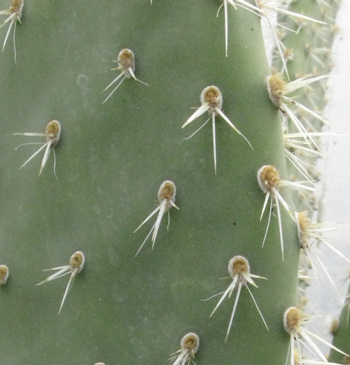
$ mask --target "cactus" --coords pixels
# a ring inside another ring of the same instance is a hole
[[[348,355],[346,356],[342,355],[335,351],[330,352],[330,361],[342,363],[347,364],[349,363],[350,356],[349,356],[350,351],[349,344],[349,333],[350,329],[349,324],[349,293],[348,295],[343,308],[340,316],[339,321],[335,321],[334,338],[333,342],[335,346],[342,348]]]
[[[223,10],[216,15],[221,2],[200,0],[163,2],[159,0],[109,1],[93,4],[80,2],[49,2],[40,0],[35,3],[26,2],[20,14],[7,18],[15,33],[16,48],[11,50],[8,29],[0,33],[7,41],[1,60],[0,78],[2,107],[0,112],[3,128],[0,147],[3,158],[0,264],[7,265],[10,276],[1,288],[1,323],[4,330],[0,350],[2,364],[28,363],[117,364],[166,363],[169,358],[172,364],[284,364],[288,356],[290,335],[283,329],[283,315],[287,308],[298,305],[297,294],[299,247],[298,227],[294,212],[305,208],[297,193],[290,191],[292,174],[303,180],[302,174],[286,161],[280,109],[269,97],[266,78],[272,74],[268,65],[260,23],[265,16],[242,0],[223,0]],[[298,64],[280,60],[281,53],[277,51],[275,70],[289,69],[283,80],[295,79]],[[299,1],[290,8],[316,19],[321,19],[320,5],[313,1],[303,10],[296,8],[306,1]],[[267,164],[276,169],[275,186],[257,179],[258,170]],[[299,41],[311,32],[304,30],[294,35]],[[313,114],[318,130],[324,121]],[[42,147],[23,145],[37,142]],[[312,113],[315,106],[307,104]],[[238,264],[230,260],[239,257]],[[226,281],[217,280],[230,275]]]

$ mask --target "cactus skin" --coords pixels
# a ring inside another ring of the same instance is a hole
[[[314,14],[315,18],[320,19],[328,23],[329,33],[322,34],[327,42],[317,37],[315,32],[310,25],[296,35],[287,35],[284,40],[287,47],[293,47],[295,56],[294,60],[288,63],[288,68],[291,74],[297,74],[302,70],[306,73],[318,72],[321,74],[325,74],[329,73],[332,67],[332,59],[330,54],[318,56],[325,65],[324,67],[315,63],[310,56],[305,51],[305,45],[308,41],[315,47],[331,47],[336,32],[331,31],[335,21],[340,2],[335,0],[329,1],[330,8],[324,7],[325,13],[322,12],[316,2],[304,2],[300,0],[291,5],[291,11],[301,12],[304,8],[307,14]],[[337,329],[330,334],[334,335],[332,344],[345,352],[350,354],[349,340],[350,334],[348,319],[348,301],[346,301],[341,313],[339,320],[339,325]],[[327,99],[325,96],[326,87],[322,88],[315,87],[313,91],[315,96],[314,101],[321,112],[324,107]],[[329,353],[329,362],[343,364],[347,363],[343,355],[333,349]],[[323,126],[316,122],[314,126],[318,131]],[[299,210],[306,209],[301,201]],[[312,35],[311,41],[306,39],[308,35]],[[333,297],[334,293],[329,293],[330,301]],[[324,329],[322,328],[322,335],[330,328]],[[324,346],[322,351],[328,351],[326,350]],[[301,93],[299,97],[304,97]]]
[[[2,300],[0,322],[7,331],[0,344],[1,361],[7,364],[68,363],[73,365],[101,361],[110,364],[166,363],[169,355],[178,349],[181,337],[191,330],[199,335],[201,343],[196,359],[196,364],[272,364],[284,364],[288,347],[288,335],[283,331],[282,318],[285,308],[296,304],[296,292],[298,256],[297,229],[286,213],[282,212],[285,246],[285,262],[281,260],[277,222],[273,217],[264,250],[261,245],[266,226],[266,217],[259,223],[264,196],[256,181],[256,171],[264,164],[276,164],[283,178],[288,178],[284,157],[279,114],[268,98],[265,81],[269,73],[258,18],[243,10],[235,11],[229,6],[229,46],[227,59],[224,50],[224,21],[222,13],[216,18],[219,2],[198,0],[161,2],[156,0],[151,7],[147,0],[123,1],[105,1],[89,5],[85,2],[39,2],[25,4],[21,25],[16,26],[17,66],[9,49],[2,55],[0,73],[2,107],[0,111],[2,126],[0,149],[3,159],[1,188],[2,208],[0,258],[10,267],[11,277],[1,290]],[[225,289],[227,284],[217,279],[227,276],[227,263],[235,254],[248,257],[253,272],[268,278],[253,293],[271,331],[266,331],[247,292],[242,292],[231,332],[226,345],[224,339],[234,299],[226,300],[213,317],[208,318],[217,300],[200,301]],[[218,175],[214,175],[211,130],[208,126],[190,140],[185,140],[202,122],[182,130],[181,126],[192,113],[190,106],[199,106],[199,97],[203,87],[216,84],[223,93],[223,111],[254,146],[254,151],[221,119],[217,124]],[[39,156],[20,171],[19,166],[28,157],[30,146],[14,151],[14,147],[27,141],[11,134],[18,132],[40,132],[52,118],[59,120],[62,126],[62,137],[56,149],[58,182],[55,178],[50,158],[39,179]],[[135,254],[152,224],[132,233],[154,206],[159,186],[166,179],[174,180],[177,188],[177,204],[181,211],[172,210],[170,230],[166,233],[166,222],[162,222],[154,251],[148,241],[136,259]],[[59,317],[57,312],[66,283],[60,280],[38,287],[33,286],[46,278],[41,270],[66,263],[72,252],[82,250],[86,257],[86,268],[76,279]],[[123,47],[133,49],[136,59],[136,77],[148,83],[148,87],[128,78],[105,105],[101,104],[106,95],[101,92],[116,76],[112,61]],[[288,190],[282,194],[290,202]]]
[[[334,335],[333,345],[341,349],[348,354],[350,354],[349,338],[350,334],[349,317],[349,301],[347,300],[342,310],[339,320],[339,324],[337,329]],[[344,355],[340,354],[333,350],[332,350],[329,357],[329,361],[338,363],[342,364],[346,364],[349,362],[345,362]]]

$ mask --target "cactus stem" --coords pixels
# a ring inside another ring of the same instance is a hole
[[[299,21],[310,21],[317,24],[327,24],[323,22],[301,14],[289,11],[284,8],[282,3],[277,5],[275,1],[267,0],[255,0],[255,5],[253,5],[248,2],[244,0],[236,0],[238,5],[244,9],[253,13],[260,17],[267,25],[271,32],[276,43],[277,49],[281,59],[283,67],[283,69],[286,73],[288,80],[289,76],[284,55],[282,43],[278,37],[276,31],[275,26],[268,16],[268,12],[272,12],[282,14],[296,19]],[[285,27],[277,23],[277,26],[281,27],[290,31],[295,32],[291,29]]]

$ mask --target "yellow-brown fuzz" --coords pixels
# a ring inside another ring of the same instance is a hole
[[[350,364],[350,355],[348,355],[344,357],[343,362],[345,364]]]
[[[184,348],[185,348],[192,351],[197,347],[197,338],[192,334],[191,334],[185,338],[182,345],[183,347]]]
[[[169,201],[174,199],[176,191],[176,189],[174,183],[170,181],[165,181],[161,186],[159,190],[158,197],[160,202],[161,202],[165,199]]]
[[[271,165],[265,165],[261,170],[259,175],[260,179],[259,183],[265,188],[264,191],[271,191],[272,187],[278,189],[278,185],[280,181],[279,173],[275,167]]]
[[[4,285],[6,283],[8,276],[8,271],[9,271],[7,266],[5,265],[0,265],[0,285]]]
[[[302,319],[302,315],[300,310],[299,309],[295,307],[291,307],[286,311],[285,316],[285,323],[284,325],[287,332],[296,331],[298,331],[300,323]]]
[[[300,244],[303,248],[307,246],[307,241],[308,237],[307,230],[310,224],[310,220],[308,217],[308,211],[304,211],[297,214],[299,229],[299,238]]]
[[[77,251],[71,256],[70,260],[70,264],[73,270],[74,269],[82,269],[83,264],[84,266],[85,259],[83,253],[79,251]]]
[[[270,98],[277,107],[281,107],[283,92],[286,86],[286,84],[283,79],[280,73],[275,74],[268,77],[268,88],[269,96]]]
[[[249,273],[249,267],[248,263],[246,259],[240,256],[236,256],[232,262],[231,265],[232,270],[233,274],[238,274]]]
[[[55,134],[59,133],[60,129],[60,127],[57,121],[54,120],[52,121],[47,125],[46,129],[46,133],[49,134]]]
[[[218,97],[219,99],[221,94],[220,91],[215,87],[212,86],[208,87],[204,95],[204,99],[206,102],[207,103],[212,106],[216,106],[218,101]]]
[[[46,128],[47,140],[52,142],[52,145],[55,146],[58,142],[60,138],[61,128],[60,124],[57,120],[53,120],[49,122]]]
[[[283,54],[286,61],[292,60],[294,56],[293,50],[291,49],[286,49]]]
[[[208,104],[210,107],[215,108],[217,107],[221,109],[222,103],[222,95],[219,89],[215,86],[207,86],[202,92],[201,96],[201,100],[202,104]]]
[[[331,29],[331,33],[334,35],[337,35],[339,33],[340,27],[337,25],[332,25],[330,29]]]
[[[130,68],[133,69],[134,67],[134,54],[131,50],[127,49],[122,49],[119,54],[118,57],[117,63],[120,65],[116,68],[125,72]]]
[[[198,351],[199,345],[199,340],[200,342],[198,335],[192,332],[188,333],[181,339],[181,348],[182,350],[186,350],[190,355],[192,357],[194,357],[194,354]]]
[[[331,324],[329,331],[331,335],[335,336],[336,333],[338,329],[339,325],[339,321],[338,319],[334,319]]]
[[[11,8],[9,8],[12,14],[15,13],[17,13],[21,11],[21,7],[23,6],[23,0],[11,0],[10,7]]]

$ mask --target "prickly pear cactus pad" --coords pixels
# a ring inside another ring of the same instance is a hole
[[[350,351],[349,344],[349,315],[350,311],[349,300],[349,294],[348,294],[345,301],[340,317],[334,332],[334,336],[333,345],[343,349],[348,355],[346,356],[334,350],[331,351],[330,356],[330,361],[348,364],[350,359],[349,355]]]
[[[0,60],[1,180],[0,263],[9,267],[10,275],[6,284],[0,287],[0,321],[3,332],[0,344],[0,364],[58,364],[163,364],[182,351],[187,362],[193,359],[197,365],[214,364],[285,364],[290,339],[283,327],[283,312],[295,304],[299,251],[297,225],[285,210],[281,209],[284,244],[284,261],[281,256],[280,234],[276,210],[272,211],[269,229],[262,249],[268,218],[266,212],[260,222],[265,196],[257,181],[257,172],[264,165],[274,165],[283,180],[288,180],[280,115],[268,95],[266,79],[271,73],[267,65],[259,18],[255,14],[228,4],[228,56],[225,55],[225,18],[223,9],[217,14],[221,2],[212,0],[147,1],[103,0],[99,2],[38,0],[25,2],[21,19],[16,28],[16,64],[11,32]],[[242,286],[229,333],[228,329],[238,289],[223,300],[216,312],[210,317],[221,296],[205,300],[226,290],[234,279],[228,271],[228,263],[235,256],[244,256],[249,262],[251,273],[268,280],[256,280],[257,288],[243,275],[236,283]],[[222,93],[221,111],[237,130],[232,127],[212,105],[186,128],[181,128],[201,104],[201,91],[212,84]],[[183,351],[181,340],[187,333],[195,333],[201,342],[195,354],[192,346]],[[52,119],[60,122],[61,137],[55,145],[48,142],[55,137],[44,129]],[[136,58],[127,67],[117,60],[122,49],[130,49]],[[176,195],[159,195],[160,186],[166,179],[174,183]],[[293,206],[289,189],[281,186],[280,193],[289,205]],[[77,251],[84,254],[83,268],[72,258]],[[215,175],[213,137],[214,124],[217,162]],[[19,170],[23,164],[45,143],[44,148]],[[188,138],[209,118],[209,122],[196,134]],[[0,37],[5,38],[7,30],[0,28]],[[108,95],[121,81],[120,85],[107,101]],[[2,0],[1,11],[10,5]],[[249,289],[261,312],[260,316]],[[167,231],[168,212],[171,220]],[[121,74],[120,78],[103,92]]]

